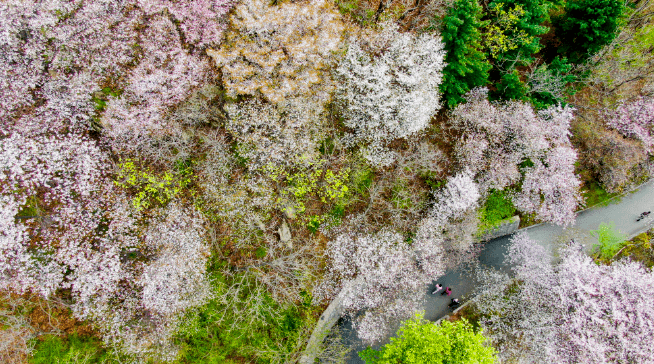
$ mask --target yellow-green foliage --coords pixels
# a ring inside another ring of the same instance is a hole
[[[321,199],[323,203],[327,203],[327,200],[333,201],[336,200],[343,199],[349,190],[345,183],[349,176],[349,169],[344,169],[335,174],[330,170],[326,170],[324,175],[325,185],[323,186]]]
[[[625,244],[625,246],[617,253],[612,257],[612,261],[617,261],[629,257],[630,260],[641,262],[646,266],[650,268],[654,266],[654,250],[652,246],[652,238],[651,234],[651,229],[649,233],[641,233]]]
[[[324,204],[342,200],[348,194],[349,189],[346,183],[349,180],[350,168],[345,168],[335,172],[329,169],[317,169],[309,171],[302,171],[294,173],[290,173],[281,168],[268,165],[265,170],[269,178],[276,182],[284,182],[286,186],[281,192],[281,194],[288,197],[292,196],[296,202],[295,208],[300,212],[304,212],[306,208],[303,200],[310,196],[314,196],[320,199]]]
[[[140,211],[150,207],[155,203],[162,205],[169,201],[181,192],[183,188],[190,184],[192,172],[187,168],[182,168],[180,172],[174,174],[166,170],[163,174],[157,174],[146,168],[137,166],[132,159],[128,159],[119,163],[119,170],[117,174],[115,184],[121,187],[135,191],[132,203],[136,210]]]
[[[533,40],[533,36],[529,36],[524,30],[518,29],[516,25],[525,14],[525,11],[521,5],[517,5],[506,10],[499,6],[489,9],[490,12],[494,14],[494,21],[490,23],[483,35],[484,37],[484,45],[492,56],[494,58],[503,53],[516,49],[521,45],[530,44]]]
[[[327,216],[316,215],[312,215],[307,217],[307,227],[310,231],[316,233],[321,224],[322,225],[325,221]]]

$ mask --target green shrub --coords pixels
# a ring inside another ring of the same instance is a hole
[[[589,207],[601,204],[607,204],[610,199],[618,195],[617,193],[609,193],[597,182],[593,181],[589,183],[585,183],[582,189],[582,194],[585,200],[585,206]]]
[[[452,322],[445,320],[438,325],[424,319],[422,313],[416,314],[415,318],[403,322],[397,336],[392,338],[390,343],[385,345],[379,350],[375,350],[370,347],[358,354],[368,364],[380,364],[403,363],[419,364],[423,363],[438,364],[466,364],[470,363],[485,364],[495,363],[497,356],[495,349],[488,344],[486,339],[481,332],[475,332],[471,324],[464,319],[460,321]]]
[[[501,99],[516,100],[525,100],[527,92],[527,87],[520,79],[520,75],[517,70],[513,70],[513,72],[502,75],[501,79],[497,87],[497,94]]]
[[[318,230],[320,226],[324,221],[325,217],[318,215],[313,215],[308,217],[307,225],[307,229],[311,232],[315,234]]]
[[[489,230],[498,225],[501,221],[514,215],[516,210],[512,202],[508,191],[492,190],[491,191],[484,205],[480,210],[480,224],[479,231],[482,232]]]
[[[212,300],[199,309],[188,313],[184,319],[184,325],[178,335],[178,342],[181,346],[179,363],[221,363],[237,363],[246,362],[267,363],[283,363],[304,348],[298,345],[313,325],[310,313],[313,306],[302,304],[297,306],[278,303],[264,290],[250,281],[240,295],[224,300],[217,298]],[[233,283],[240,280],[245,272],[230,278],[215,273],[214,277],[218,297]],[[303,297],[311,300],[310,296],[305,293]]]
[[[615,224],[612,222],[608,224],[604,223],[600,224],[597,230],[590,231],[591,235],[598,239],[598,243],[593,248],[598,258],[605,260],[609,260],[619,251],[626,241],[626,235],[615,228]]]
[[[355,166],[350,174],[350,182],[355,192],[362,195],[367,195],[368,191],[374,179],[374,173],[370,167],[364,164],[359,164]]]
[[[119,164],[119,170],[117,174],[115,184],[118,186],[134,191],[134,195],[132,199],[132,203],[135,209],[140,211],[148,208],[156,204],[164,205],[177,195],[191,183],[193,172],[188,161],[178,161],[175,166],[176,171],[173,173],[166,171],[162,173],[156,173],[152,171],[147,167],[139,166],[131,158],[124,161],[122,159]]]
[[[126,359],[115,352],[111,350],[106,350],[100,340],[96,338],[85,336],[71,335],[64,337],[53,335],[47,335],[41,339],[36,341],[35,348],[32,355],[29,359],[29,363],[34,364],[50,364],[55,363],[59,364],[98,363],[119,363]]]
[[[620,253],[616,255],[615,260],[618,260],[624,257],[628,257],[634,261],[642,262],[646,267],[651,268],[654,266],[654,250],[651,243],[652,238],[650,229],[650,234],[646,233],[639,234],[626,244]]]

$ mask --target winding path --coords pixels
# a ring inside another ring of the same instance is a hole
[[[633,191],[610,200],[608,205],[603,204],[578,212],[575,225],[567,228],[574,230],[576,236],[585,236],[584,247],[588,253],[597,240],[590,236],[589,231],[597,229],[601,222],[614,222],[617,229],[626,234],[630,238],[647,230],[654,222],[653,214],[645,220],[635,221],[642,211],[654,211],[654,180],[650,180],[638,187]],[[462,298],[462,302],[466,302],[475,289],[474,280],[466,270],[456,269],[447,272],[436,281],[441,284],[452,288],[452,297]],[[509,235],[489,241],[485,244],[478,258],[480,263],[488,267],[499,269],[508,273],[510,269],[504,262],[504,256],[509,246]],[[434,282],[426,289],[424,307],[426,320],[435,321],[451,312],[447,306],[450,300],[438,294],[430,295],[436,282]],[[555,244],[556,237],[564,231],[562,227],[550,224],[539,224],[519,230],[527,232],[531,239],[544,246],[551,247]],[[347,361],[348,364],[363,363],[357,353],[365,348],[352,329],[349,321],[345,320],[341,324],[344,337],[348,345],[353,348]],[[389,337],[378,345],[383,345],[389,341]]]

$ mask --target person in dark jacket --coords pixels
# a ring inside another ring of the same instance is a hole
[[[454,309],[460,306],[461,304],[458,299],[454,298],[453,298],[448,306],[449,307],[452,309]]]

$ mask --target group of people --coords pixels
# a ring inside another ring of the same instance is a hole
[[[449,307],[454,310],[455,309],[461,305],[461,304],[457,298],[453,298],[448,306]],[[441,295],[445,295],[450,296],[452,292],[451,288],[450,287],[446,287],[441,294]],[[443,289],[443,286],[437,283],[435,287],[435,289],[432,293],[432,294],[436,294],[438,292],[442,289]]]

